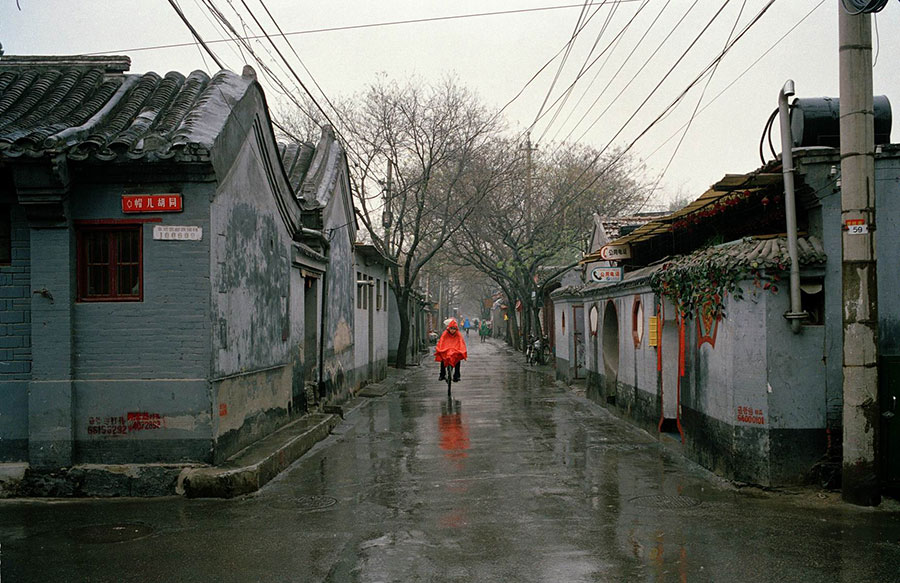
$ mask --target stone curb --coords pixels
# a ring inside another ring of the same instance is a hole
[[[339,415],[314,415],[300,419],[261,441],[270,443],[275,447],[266,447],[267,443],[251,446],[247,452],[221,466],[198,468],[188,468],[182,471],[179,477],[176,491],[190,498],[206,497],[221,498],[230,498],[255,492],[284,470],[321,440],[325,439],[341,420]],[[299,433],[295,433],[298,424],[303,426]],[[294,434],[282,441],[283,434]],[[310,421],[314,422],[308,427]]]
[[[389,369],[389,375],[381,381],[364,386],[356,395],[340,406],[323,407],[327,411],[303,416],[249,446],[220,466],[165,464],[82,465],[48,471],[35,470],[26,463],[0,464],[0,498],[49,497],[114,497],[125,496],[154,497],[181,494],[191,498],[207,497],[230,498],[255,492],[283,471],[320,441],[324,440],[346,415],[364,406],[369,398],[383,397],[404,380],[410,370]]]
[[[208,497],[221,498],[230,498],[255,492],[283,471],[319,442],[325,439],[341,421],[344,415],[359,409],[366,403],[366,398],[382,397],[404,379],[409,369],[391,374],[380,382],[367,385],[357,392],[356,396],[341,406],[329,407],[326,414],[311,414],[297,420],[247,448],[221,466],[184,469],[179,477],[176,492],[190,498]]]

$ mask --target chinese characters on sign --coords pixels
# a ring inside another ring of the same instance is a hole
[[[128,213],[176,212],[182,212],[182,196],[179,194],[164,194],[160,195],[122,195],[122,213]]]
[[[739,406],[737,409],[737,420],[741,422],[755,424],[764,425],[765,421],[763,411],[760,409],[754,409],[748,406]]]
[[[168,226],[156,225],[153,229],[153,240],[183,240],[198,241],[202,239],[202,227],[194,226]]]
[[[846,229],[847,227],[848,234],[854,235],[867,234],[868,232],[868,227],[864,219],[851,219],[845,221]]]
[[[623,272],[621,267],[599,267],[591,270],[591,281],[609,283],[622,281]]]
[[[617,261],[618,260],[631,258],[631,250],[630,245],[606,245],[600,248],[600,255],[603,260]]]

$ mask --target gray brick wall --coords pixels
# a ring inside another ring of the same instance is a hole
[[[29,229],[22,209],[14,204],[11,209],[11,227],[12,261],[10,266],[0,266],[0,462],[25,461],[28,455],[28,403],[27,396],[28,382],[31,376],[32,355],[31,350],[31,309],[29,260],[30,250]]]
[[[140,215],[140,219],[161,218],[161,223],[145,223],[142,227],[143,259],[143,302],[84,302],[75,304],[73,319],[74,349],[74,374],[76,379],[159,379],[207,378],[210,368],[209,325],[209,198],[214,186],[207,183],[188,183],[183,185],[183,213]],[[127,219],[120,211],[122,188],[90,185],[73,197],[73,216],[78,220],[104,219],[108,218]],[[201,241],[162,241],[153,239],[153,227],[157,225],[202,226],[203,234]],[[149,184],[141,190],[147,193],[160,192],[159,187]]]
[[[12,264],[8,266],[0,266],[0,381],[25,380],[30,378],[31,368],[31,306],[29,257],[30,253],[29,229],[22,209],[17,205],[12,205],[11,213]]]

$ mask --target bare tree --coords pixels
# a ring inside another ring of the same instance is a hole
[[[391,261],[390,283],[399,307],[400,333],[397,349],[397,367],[405,366],[410,342],[409,304],[422,269],[471,216],[479,203],[500,184],[503,167],[494,144],[500,128],[496,116],[490,116],[475,96],[451,77],[436,85],[424,85],[413,80],[402,84],[383,79],[370,86],[355,109],[345,113],[345,135],[350,144],[357,214],[380,252]]]
[[[530,167],[523,155],[509,156],[519,180],[506,183],[504,188],[484,204],[476,219],[468,222],[455,242],[459,254],[493,279],[503,289],[512,307],[521,302],[522,329],[527,333],[541,334],[538,315],[546,290],[555,278],[576,265],[587,245],[592,225],[592,214],[616,215],[634,209],[645,201],[650,187],[642,178],[642,165],[632,158],[613,153],[601,157],[588,147],[572,146],[547,155],[536,154]],[[518,312],[510,310],[513,345],[520,348]]]

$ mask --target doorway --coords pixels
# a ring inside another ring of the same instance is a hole
[[[900,355],[880,355],[879,360],[879,401],[881,413],[880,417],[881,423],[881,451],[880,455],[881,477],[886,488],[894,493],[900,491],[900,404]]]
[[[617,383],[619,364],[619,326],[617,310],[614,301],[608,300],[605,307],[603,319],[601,348],[602,352],[604,376],[603,387],[607,402],[611,404],[615,403],[617,392]]]

